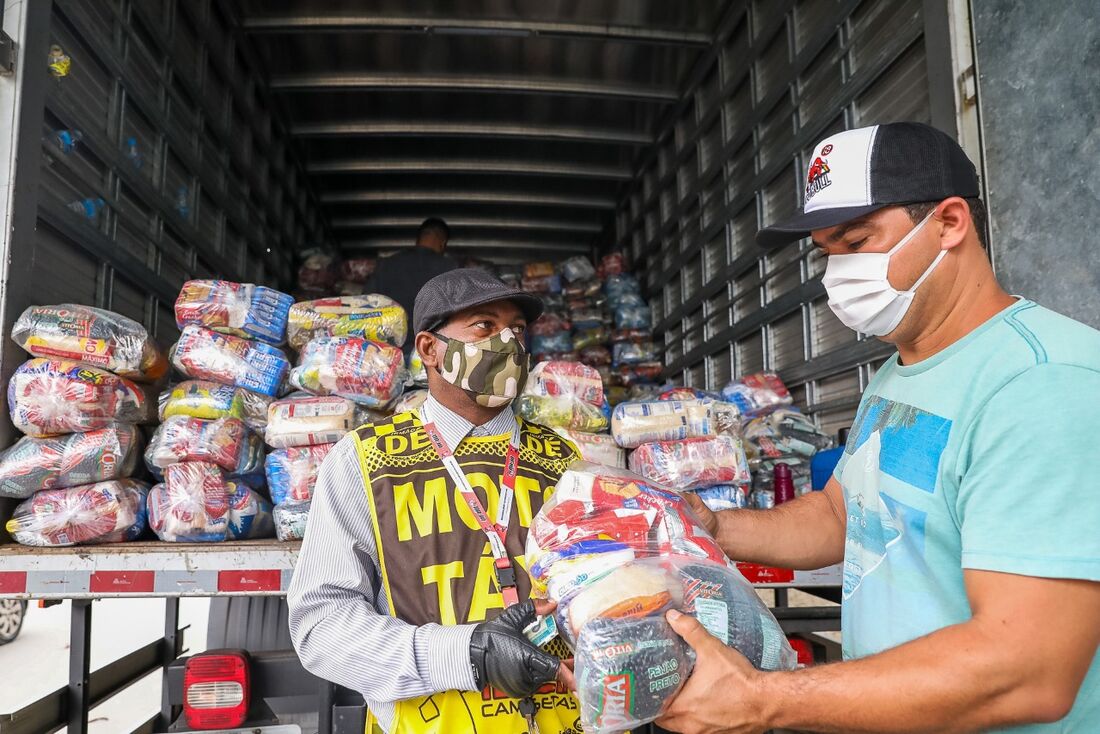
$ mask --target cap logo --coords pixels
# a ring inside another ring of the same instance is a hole
[[[832,149],[832,145],[827,145],[821,150],[821,155],[817,156],[808,170],[806,187],[804,201],[807,202],[817,194],[832,184],[829,176],[830,168],[825,157]]]

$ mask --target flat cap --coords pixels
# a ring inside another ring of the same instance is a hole
[[[468,308],[502,300],[510,300],[520,308],[529,324],[543,314],[544,305],[538,297],[507,285],[490,273],[478,268],[464,268],[450,271],[434,277],[423,286],[416,296],[413,312],[413,334],[436,328],[453,314]]]

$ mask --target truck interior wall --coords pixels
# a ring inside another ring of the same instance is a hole
[[[850,424],[861,393],[877,366],[893,350],[874,339],[860,340],[830,312],[818,277],[824,267],[806,240],[763,255],[752,241],[758,228],[792,213],[801,204],[802,176],[814,143],[825,135],[848,128],[900,120],[917,120],[954,128],[953,120],[931,111],[954,108],[952,80],[928,70],[941,61],[927,56],[925,34],[948,3],[917,0],[757,0],[732,3],[717,30],[717,40],[635,171],[635,183],[620,200],[615,217],[615,242],[644,270],[657,331],[663,335],[667,377],[695,386],[718,389],[732,378],[764,369],[778,370],[799,403],[831,430]]]
[[[233,6],[209,0],[35,0],[21,5],[26,17],[23,58],[11,83],[22,85],[23,105],[15,129],[20,153],[15,181],[14,232],[8,258],[1,334],[4,381],[26,356],[7,341],[11,325],[26,306],[38,303],[84,303],[110,309],[143,323],[165,348],[177,337],[172,305],[183,281],[195,277],[215,277],[280,286],[289,285],[297,251],[325,237],[321,216],[269,96],[248,40],[233,31],[239,21],[225,15]],[[67,72],[58,76],[46,68],[50,45],[58,45],[71,61]],[[90,218],[68,208],[87,199],[102,199],[106,205]],[[68,153],[54,140],[58,130],[81,135]]]
[[[1100,180],[1095,171],[1100,156],[1100,91],[1095,70],[1100,67],[1100,24],[1096,19],[1096,3],[1091,0],[1069,0],[1059,3],[1009,3],[973,0],[973,17],[979,77],[978,81],[995,267],[1007,288],[1093,326],[1100,327],[1100,253],[1091,234],[1100,218]],[[1064,73],[1068,69],[1083,70],[1079,73]]]

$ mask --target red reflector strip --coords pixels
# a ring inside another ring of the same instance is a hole
[[[27,581],[27,572],[23,571],[13,571],[9,572],[0,572],[0,594],[5,594],[26,593]]]
[[[98,571],[92,573],[89,582],[89,592],[94,593],[153,593],[155,585],[155,571]]]
[[[218,575],[218,592],[241,592],[280,591],[282,573],[278,570],[221,570]]]
[[[765,566],[757,564],[738,562],[737,567],[750,583],[789,583],[794,581],[794,571],[790,569],[784,569]]]

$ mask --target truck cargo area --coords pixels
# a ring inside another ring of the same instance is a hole
[[[452,229],[448,252],[467,263],[500,266],[622,253],[649,303],[663,382],[714,392],[741,376],[774,371],[789,388],[795,405],[829,436],[851,424],[863,390],[894,347],[846,328],[827,306],[822,262],[807,239],[767,253],[754,244],[757,230],[798,210],[814,143],[843,129],[902,120],[928,122],[957,138],[991,184],[1020,178],[983,145],[977,95],[974,22],[968,0],[371,0],[4,0],[0,20],[0,242],[5,258],[0,294],[0,377],[5,383],[27,356],[10,338],[15,319],[30,305],[79,303],[113,311],[140,322],[164,350],[180,337],[172,306],[185,280],[212,278],[262,285],[292,293],[305,254],[321,252],[344,258],[383,257],[413,245],[418,226],[427,217],[442,217]],[[285,641],[285,596],[302,543],[271,540],[198,544],[147,542],[68,548],[34,548],[16,544],[0,529],[0,599],[74,600],[70,684],[21,711],[0,716],[0,734],[88,731],[88,707],[154,670],[165,670],[161,712],[137,731],[167,732],[180,713],[184,643],[178,624],[178,598],[188,596],[232,597],[218,606],[220,643],[243,647],[250,619],[282,627],[262,639]],[[743,573],[773,601],[785,633],[806,635],[839,629],[841,567],[799,572],[744,565]],[[258,679],[280,698],[309,695],[306,731],[362,732],[362,698],[305,674],[291,650],[255,650]],[[110,597],[165,597],[165,636],[94,673],[88,669],[92,600]],[[1019,254],[993,245],[994,263],[1011,274],[1022,267]],[[812,636],[820,660],[839,655],[837,644]],[[20,435],[6,419],[0,422],[0,447],[11,446]],[[989,120],[1002,121],[1009,103],[990,95]],[[788,607],[790,588],[814,595],[806,608]],[[1024,216],[992,207],[995,224]],[[16,501],[0,498],[0,515],[9,519]]]

